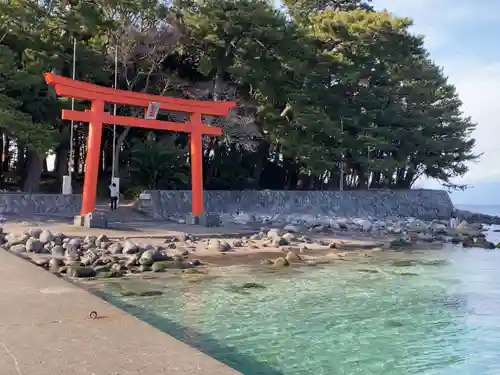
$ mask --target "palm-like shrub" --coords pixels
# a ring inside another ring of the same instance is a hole
[[[151,132],[144,140],[136,141],[128,151],[129,166],[125,170],[125,179],[128,184],[136,186],[143,190],[177,189],[188,186],[189,178],[188,156],[186,149],[178,146],[175,142],[175,138],[170,136],[157,140]]]

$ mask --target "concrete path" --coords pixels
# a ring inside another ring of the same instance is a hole
[[[82,289],[55,276],[7,252],[0,250],[0,375],[143,375],[198,374],[235,375],[239,373],[179,341],[90,294]],[[90,311],[97,311],[99,318],[94,320],[88,318]]]

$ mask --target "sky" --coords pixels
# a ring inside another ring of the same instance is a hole
[[[496,203],[500,205],[500,197],[484,196],[500,189],[500,140],[496,137],[498,112],[500,108],[500,50],[498,43],[500,32],[500,0],[373,0],[372,4],[379,10],[386,9],[398,16],[410,17],[414,20],[413,32],[425,36],[425,44],[435,62],[443,67],[445,75],[449,77],[449,82],[455,85],[462,101],[465,115],[469,116],[478,124],[473,136],[476,140],[476,153],[484,153],[480,160],[470,166],[470,171],[464,178],[456,181],[473,186],[464,196],[461,192],[451,196],[465,203],[477,203],[491,199],[496,199]],[[421,183],[426,187],[437,187],[436,182],[425,181]]]

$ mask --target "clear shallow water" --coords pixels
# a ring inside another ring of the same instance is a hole
[[[324,267],[314,267],[277,274],[258,272],[196,283],[184,281],[155,281],[154,289],[164,288],[165,295],[156,297],[121,297],[117,287],[107,287],[105,291],[107,299],[146,321],[203,351],[247,375],[356,375],[406,375],[411,374],[440,375],[499,375],[500,370],[500,251],[449,249],[405,253],[395,253],[367,264],[342,262]],[[231,287],[249,281],[257,282],[267,287],[238,294]],[[417,264],[410,267],[395,267],[392,258],[417,260]],[[360,268],[378,270],[378,273],[360,272]],[[398,275],[393,273],[409,272],[416,275]],[[446,261],[430,264],[425,263],[436,260]]]

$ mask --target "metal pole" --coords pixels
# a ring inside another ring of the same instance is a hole
[[[112,172],[111,176],[112,180],[112,182],[115,176],[115,166],[116,160],[115,162],[116,146],[116,125],[113,125],[113,137],[112,158]],[[114,88],[117,89],[118,77],[118,42],[115,47],[115,60],[114,81]],[[115,102],[113,111],[113,115],[116,116],[117,110],[117,105]]]
[[[342,191],[344,190],[344,152],[343,145],[344,147],[343,136],[344,129],[343,122],[343,118],[340,119],[341,131],[341,160],[340,179],[339,190]]]
[[[74,152],[73,148],[74,126],[74,122],[75,121],[71,120],[70,131],[70,151],[68,167],[68,175],[71,182],[73,166],[74,162],[74,158],[73,154]],[[72,79],[75,80],[76,74],[76,38],[73,38],[73,54],[72,75]],[[71,109],[74,110],[75,108],[75,100],[76,99],[72,98],[71,103]]]

